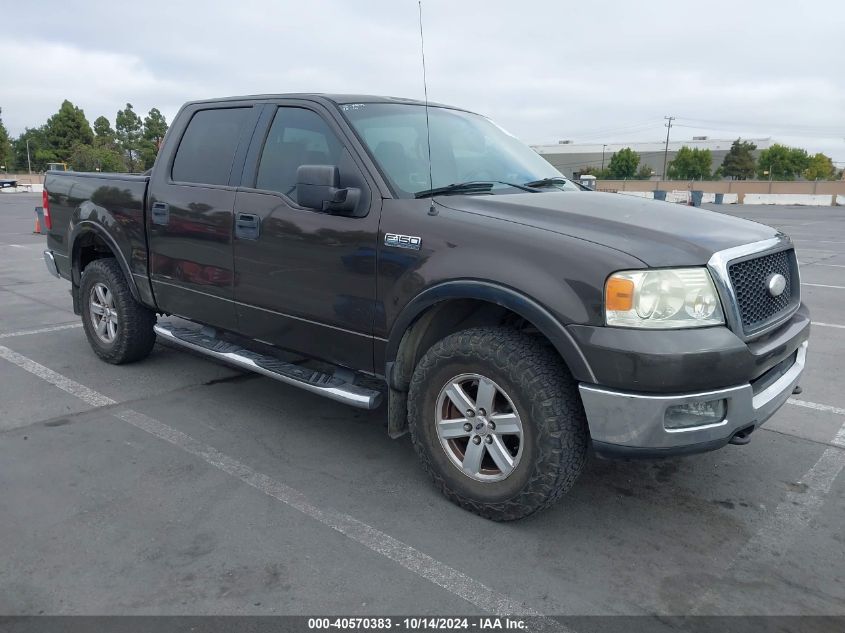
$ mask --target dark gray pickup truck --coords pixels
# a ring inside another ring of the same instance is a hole
[[[495,520],[517,519],[552,504],[575,483],[590,448],[603,457],[666,456],[740,444],[782,405],[797,386],[805,361],[811,320],[801,301],[798,265],[790,238],[769,227],[703,210],[611,194],[581,191],[539,156],[487,118],[460,109],[402,99],[349,95],[291,94],[190,102],[179,111],[151,174],[138,176],[50,172],[43,201],[48,234],[45,258],[51,273],[70,280],[73,302],[94,352],[116,365],[145,358],[160,339],[356,407],[375,409],[386,395],[387,432],[396,437],[409,431],[420,459],[440,490],[459,505]],[[156,317],[172,314],[190,322]]]

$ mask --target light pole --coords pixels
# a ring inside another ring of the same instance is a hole
[[[605,170],[604,169],[605,150],[607,146],[607,144],[603,144],[602,154],[601,165],[601,171]]]
[[[668,123],[664,125],[667,129],[667,134],[664,155],[664,161],[662,179],[667,181],[666,167],[667,169],[668,148],[669,136],[672,125],[672,121],[676,118],[672,116],[665,116],[664,119],[668,120]]]

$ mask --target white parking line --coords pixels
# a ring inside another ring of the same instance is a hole
[[[77,328],[82,327],[82,323],[78,322],[68,324],[39,328],[35,329],[4,333],[0,333],[0,339],[45,333]]]
[[[837,324],[832,324],[820,322],[811,322],[813,326],[828,327],[832,328],[845,329],[845,325]]]
[[[845,467],[845,422],[830,441],[834,446],[828,447],[817,461],[798,481],[800,490],[791,490],[786,493],[784,501],[779,504],[763,525],[749,540],[734,558],[724,574],[739,582],[752,583],[760,581],[760,569],[767,565],[776,565],[790,545],[809,524],[821,508],[833,483]],[[711,604],[718,593],[711,587],[695,600],[691,610],[693,614],[701,614],[703,609]],[[845,415],[845,409],[791,398],[789,404]]]
[[[822,284],[816,284],[812,283],[802,282],[801,284],[802,286],[819,287],[837,289],[845,289],[845,286],[832,285]]]
[[[787,402],[793,405],[828,412],[835,413],[841,415],[845,415],[845,408],[841,408],[833,406],[791,398]],[[832,442],[836,444],[840,444],[845,448],[845,425],[834,438]]]
[[[101,407],[116,404],[116,401],[70,379],[0,344],[0,357],[22,368],[45,381],[82,400],[93,407]]]
[[[155,419],[130,409],[125,409],[112,414],[139,429],[175,446],[271,497],[297,510],[375,552],[397,563],[406,569],[461,598],[485,612],[497,615],[536,616],[542,615],[528,606],[488,587],[480,582],[383,532],[347,514],[313,505],[304,494],[255,470],[239,461]],[[99,407],[116,404],[114,400],[66,377],[0,344],[0,357],[93,406]],[[568,631],[565,627],[548,618],[532,623],[543,629]]]

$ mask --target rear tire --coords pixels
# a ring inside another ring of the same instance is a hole
[[[584,467],[588,444],[587,423],[576,385],[557,353],[541,339],[507,328],[473,328],[453,334],[436,343],[420,360],[412,377],[409,394],[409,425],[413,444],[424,467],[445,496],[462,507],[489,519],[503,521],[520,519],[550,506],[571,488]],[[464,395],[469,396],[466,407],[477,406],[473,416],[463,415],[453,403]],[[480,448],[486,449],[477,468],[467,465],[467,458]],[[444,434],[458,436],[472,426],[466,438],[444,439]],[[493,402],[488,412],[479,406],[482,401]]]
[[[94,260],[83,271],[80,287],[80,299],[83,325],[89,342],[95,353],[106,362],[120,364],[138,361],[149,355],[156,341],[153,327],[156,322],[155,313],[137,302],[133,297],[122,270],[114,257]]]

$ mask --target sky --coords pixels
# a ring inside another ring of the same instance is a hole
[[[674,141],[705,134],[713,138],[761,137],[827,154],[845,168],[845,1],[824,0],[803,4],[743,1],[569,2],[565,0],[422,0],[429,99],[486,114],[527,143],[644,141],[665,139],[664,116],[677,116],[671,132]],[[423,97],[417,0],[328,0],[146,1],[129,5],[108,0],[39,0],[34,7],[32,28],[4,28],[0,37],[0,104],[3,120],[13,136],[44,122],[66,98],[83,109],[90,122],[104,114],[114,123],[115,113],[129,101],[141,115],[157,106],[170,122],[183,101],[209,97],[282,92],[328,92]]]

